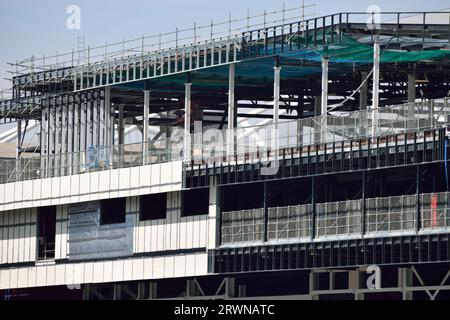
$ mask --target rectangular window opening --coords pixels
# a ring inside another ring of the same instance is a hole
[[[50,206],[46,207],[42,207],[38,209],[38,260],[54,259],[55,255],[55,245],[56,223],[56,206]]]
[[[163,219],[167,218],[166,217],[167,209],[167,193],[160,193],[156,194],[152,194],[140,196],[139,211],[139,217],[140,221]]]
[[[112,199],[100,200],[100,225],[111,224],[124,223],[126,220],[126,198],[116,198]]]
[[[209,188],[197,188],[199,189],[183,190],[182,193],[182,216],[208,215],[209,211]]]

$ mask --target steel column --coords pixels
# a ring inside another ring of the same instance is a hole
[[[376,135],[378,131],[378,118],[379,96],[379,85],[380,63],[379,59],[380,57],[380,47],[379,36],[378,34],[374,36],[374,54],[373,58],[374,62],[373,73],[373,78],[372,101],[372,136]]]
[[[228,156],[234,155],[234,138],[235,116],[235,64],[233,63],[229,65],[229,77],[228,100],[228,124],[227,126],[228,132],[227,147],[228,145],[227,152]]]

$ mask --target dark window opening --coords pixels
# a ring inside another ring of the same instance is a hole
[[[166,218],[167,204],[167,193],[159,193],[157,194],[152,194],[140,196],[140,200],[139,215],[140,221],[149,220],[164,219]]]
[[[109,224],[124,223],[126,219],[126,209],[125,211],[126,203],[126,198],[115,198],[113,199],[101,200],[100,207],[100,224]]]
[[[38,209],[38,260],[53,259],[55,256],[55,245],[56,223],[56,206],[50,206],[48,207],[43,207]]]
[[[264,207],[264,183],[251,183],[249,184],[243,184],[228,186],[223,186],[221,189],[221,211],[224,212],[246,210],[262,208]]]
[[[200,188],[198,189],[186,190],[182,191],[182,216],[186,216],[203,215],[208,214],[209,210],[209,188]]]

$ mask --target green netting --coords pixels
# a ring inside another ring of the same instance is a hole
[[[331,32],[327,32],[325,36],[326,38],[326,43],[329,43],[326,49],[322,46],[315,49],[310,48],[314,45],[314,36],[303,37],[299,36],[293,36],[292,41],[296,43],[299,41],[304,50],[300,51],[298,57],[305,60],[316,61],[320,60],[322,56],[327,55],[332,62],[341,63],[373,63],[373,47],[369,45],[361,43],[347,36],[342,36],[341,42],[338,44],[339,35],[334,33],[332,42]],[[387,63],[429,61],[434,61],[450,59],[450,50],[421,50],[412,51],[385,49],[381,53],[381,62]],[[316,39],[318,43],[322,42],[323,35],[319,33]],[[308,48],[305,47],[308,43]]]
[[[331,32],[327,32],[326,37],[327,48],[313,46],[314,40],[312,35],[307,38],[295,36],[287,40],[296,44],[300,42],[300,47],[297,51],[297,46],[292,46],[295,50],[281,52],[281,43],[275,49],[271,48],[267,50],[267,58],[251,60],[244,60],[236,65],[236,85],[248,85],[253,86],[261,84],[266,84],[273,81],[273,58],[270,56],[276,54],[280,56],[281,72],[282,79],[291,79],[306,78],[321,73],[320,59],[326,54],[334,64],[329,69],[330,74],[348,72],[349,64],[373,64],[373,46],[361,43],[351,37],[343,35],[339,44],[339,35],[334,33],[332,43]],[[383,49],[381,53],[381,63],[389,63],[450,60],[450,50],[432,50],[414,51]],[[191,72],[192,81],[196,87],[215,89],[228,87],[228,66],[216,66]],[[185,75],[179,74],[151,80],[152,86],[164,90],[172,90],[177,87],[180,91],[184,90]],[[303,65],[299,60],[317,62],[309,65]],[[322,43],[322,35],[320,32],[317,36],[317,42]]]

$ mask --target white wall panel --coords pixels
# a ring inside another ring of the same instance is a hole
[[[123,268],[123,280],[126,281],[131,281],[133,278],[133,265],[132,260],[128,259],[124,261]]]
[[[31,202],[33,199],[33,180],[23,181],[23,200],[21,201],[27,202]],[[2,202],[0,199],[0,203]],[[0,191],[1,193],[1,188]],[[1,195],[0,197],[1,199]]]
[[[35,249],[36,235],[36,209],[23,209],[19,210],[13,210],[0,212],[0,264],[34,261],[36,256],[34,249]]]
[[[140,194],[139,186],[141,185],[140,180],[140,168],[142,167],[131,167],[130,170],[130,186],[129,184],[130,191],[129,195],[131,196],[135,196]]]
[[[47,270],[47,266],[37,266],[36,269],[36,286],[40,287],[41,286],[46,286],[47,284],[46,280]]]
[[[157,257],[154,259],[153,270],[153,278],[159,279],[160,278],[164,278],[165,262],[165,261],[164,257]]]
[[[61,193],[60,195],[62,199],[63,197],[65,201],[70,200],[68,199],[71,195],[71,176],[63,176],[65,177],[61,177]]]
[[[14,183],[14,200],[16,205],[20,208],[20,204],[23,200],[23,182],[21,181]]]
[[[32,267],[27,267],[4,269],[0,269],[0,290],[24,287],[33,287],[63,285],[74,285],[86,283],[94,283],[111,282],[129,280],[147,280],[173,277],[196,276],[207,275],[207,253],[200,253],[198,254],[178,255],[174,256],[137,258],[121,260],[92,262],[69,264],[49,264]]]
[[[98,185],[99,195],[100,198],[107,197],[109,197],[110,185],[110,177],[111,171],[104,171],[100,176]]]
[[[99,190],[100,176],[100,172],[93,172],[89,174],[90,176],[90,201],[98,200],[99,196]]]
[[[130,185],[130,168],[121,168],[123,169],[119,169],[119,197],[126,197],[130,195],[130,189],[129,191]]]
[[[66,282],[66,265],[62,264],[58,264],[55,268],[55,285],[64,285]]]
[[[52,191],[52,178],[45,178],[47,179],[42,179],[41,184],[41,206],[47,206],[51,205]],[[59,178],[55,178],[53,179],[57,179]]]
[[[60,191],[61,185],[61,178],[59,177],[54,177],[56,178],[51,178],[50,180],[52,187],[50,197],[52,199],[51,204],[54,205],[58,205],[60,202],[61,195]]]
[[[85,202],[90,200],[90,174],[80,174],[79,177],[79,201],[81,202]]]
[[[181,190],[182,182],[182,161],[173,162],[160,164],[87,173],[63,177],[55,177],[23,182],[15,182],[0,185],[0,211],[15,209],[80,202],[113,197],[122,197],[132,195],[141,195],[151,193],[158,193],[162,191],[174,191]]]
[[[33,192],[32,190],[33,196],[33,200],[32,205],[33,207],[40,206],[41,204],[42,192],[41,194],[42,183],[42,179],[36,179],[38,180],[33,180]]]
[[[84,283],[93,283],[94,265],[94,263],[92,262],[86,262],[84,268]]]
[[[112,281],[115,282],[123,281],[124,269],[124,265],[123,260],[117,260],[112,262]]]
[[[80,175],[72,175],[71,177],[70,192],[71,198],[70,196],[70,201],[73,202],[79,202],[80,180]]]
[[[33,287],[37,286],[37,279],[36,281],[37,273],[37,268],[35,267],[29,267],[28,270],[28,285],[29,287]]]
[[[133,259],[132,261],[133,279],[134,280],[142,279],[144,275],[144,259]]]
[[[54,285],[55,281],[55,267],[51,267],[53,268],[45,268],[46,274],[46,285],[49,286]]]
[[[19,269],[10,269],[10,285],[13,287],[18,287],[18,283]]]
[[[103,262],[94,262],[93,269],[93,281],[94,283],[103,282]]]
[[[112,270],[113,266],[113,261],[104,261],[103,264],[104,271],[103,272],[103,281],[105,282],[109,282],[113,281],[113,274]]]
[[[4,222],[6,215],[6,211],[4,212],[0,212],[0,264],[2,264],[6,263],[6,257],[7,245],[6,241],[7,237],[7,229],[5,225],[6,223]]]
[[[151,187],[150,188],[150,193],[159,193],[160,191],[160,168],[160,164],[155,164],[151,166],[150,183]]]
[[[24,287],[27,285],[28,281],[28,273],[30,268],[22,268],[18,269],[18,281],[17,286],[20,287]]]
[[[5,186],[8,184],[0,184],[0,210],[2,206],[1,204],[5,203]]]

